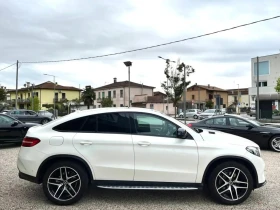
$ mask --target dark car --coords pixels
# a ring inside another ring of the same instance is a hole
[[[21,109],[19,110],[12,110],[7,112],[6,114],[11,116],[23,122],[30,122],[34,123],[45,124],[53,120],[51,118],[46,116],[42,116],[35,112],[31,110],[27,110]]]
[[[5,114],[0,114],[0,144],[7,143],[21,143],[23,139],[29,128],[41,124],[29,123],[24,123],[12,117]]]
[[[239,116],[227,115],[220,116],[214,117],[202,120],[196,123],[192,123],[188,124],[189,127],[194,128],[202,128],[221,131],[223,132],[232,134],[243,137],[252,141],[259,145],[261,148],[270,149],[277,152],[280,152],[280,128],[274,127],[270,125],[266,125],[254,120],[246,119]]]

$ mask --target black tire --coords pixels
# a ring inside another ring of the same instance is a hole
[[[47,119],[42,119],[41,124],[43,125],[49,122],[49,120]]]
[[[273,136],[269,141],[269,147],[272,151],[276,152],[280,152],[280,146],[276,146],[275,143],[275,141],[277,141],[279,145],[280,137],[278,134],[277,136]]]
[[[198,119],[198,116],[196,115],[193,116],[194,119]]]
[[[69,161],[63,161],[56,163],[49,167],[44,175],[43,180],[43,189],[44,193],[49,200],[54,203],[58,205],[70,205],[75,203],[79,201],[82,197],[88,186],[89,180],[88,176],[84,168],[77,164]],[[54,184],[61,185],[60,190],[56,190],[60,187],[59,186],[53,185],[49,185],[48,183],[50,176],[55,177],[55,175],[57,175],[61,174],[60,172],[60,168],[62,168],[62,177],[65,178],[65,172],[63,175],[63,171],[65,167],[68,171],[67,173],[69,177],[73,177],[73,175],[77,174],[79,175],[67,180],[67,185],[63,180],[55,181],[57,180],[51,182],[57,182]],[[60,192],[62,197],[56,198],[54,196],[58,197],[60,194]],[[71,182],[75,181],[74,183],[69,185]],[[71,195],[72,198],[69,198],[70,193]],[[77,181],[74,180],[77,179],[81,179]],[[63,197],[66,197],[62,199],[59,199]],[[74,190],[71,190],[71,186],[72,188]]]
[[[235,205],[239,204],[243,202],[248,198],[251,193],[253,189],[253,179],[251,174],[247,168],[243,165],[239,163],[232,161],[228,161],[230,162],[225,162],[217,166],[211,173],[207,183],[210,194],[213,200],[219,203],[229,205]],[[234,171],[236,168],[235,174],[231,179],[227,179],[225,175],[220,172],[222,171],[229,174],[226,175],[230,175],[229,171]],[[247,185],[245,184],[236,183],[235,180],[239,181],[242,180],[242,182],[247,182]],[[245,187],[246,185],[246,189],[240,188],[235,192],[235,187]],[[238,170],[241,170],[237,179],[236,179]],[[225,184],[227,180],[230,180],[229,184]],[[239,199],[236,195],[236,192],[239,193]],[[230,192],[231,189],[232,195]],[[224,182],[222,178],[224,178]],[[217,183],[217,188],[216,186]]]

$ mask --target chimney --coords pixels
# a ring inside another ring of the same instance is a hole
[[[117,82],[117,78],[112,78],[114,79],[114,83],[116,83]]]
[[[210,84],[208,84],[208,88],[210,88]]]

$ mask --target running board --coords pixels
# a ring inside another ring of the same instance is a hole
[[[176,187],[160,186],[96,186],[99,188],[110,189],[114,189],[137,190],[197,190],[200,188],[194,187]]]

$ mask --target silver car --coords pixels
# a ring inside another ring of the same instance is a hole
[[[198,117],[201,113],[201,110],[197,109],[190,109],[186,110],[186,116],[187,118],[191,118],[198,119]],[[183,118],[184,117],[184,113],[182,111],[179,115],[180,118]]]
[[[203,119],[212,117],[217,115],[221,115],[223,113],[219,110],[215,109],[210,109],[206,110],[202,113],[199,115],[199,119]]]
[[[40,110],[39,112],[38,110],[38,115],[41,116],[50,117],[48,118],[53,118],[53,114],[45,110]]]

